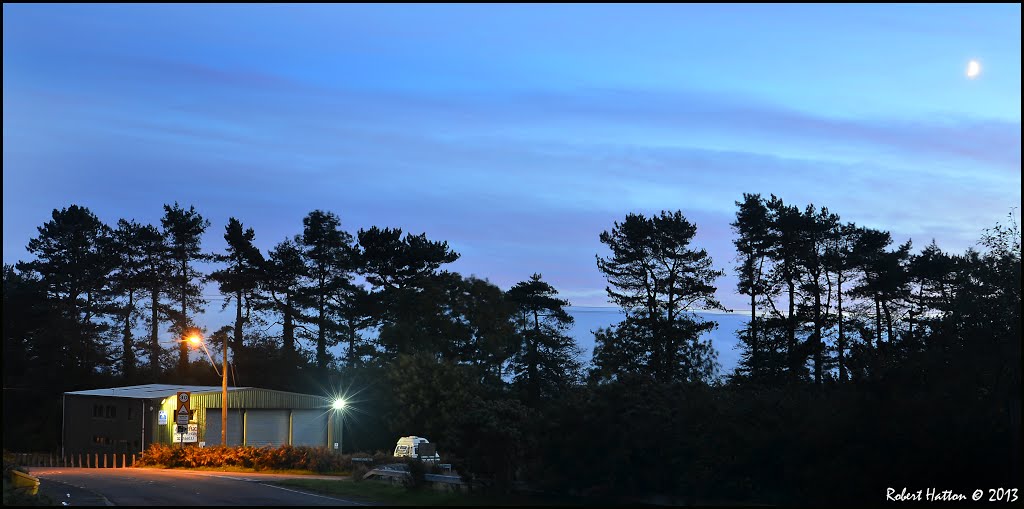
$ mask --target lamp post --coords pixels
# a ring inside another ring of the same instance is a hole
[[[221,445],[226,447],[226,438],[228,401],[227,397],[228,343],[225,337],[222,358],[223,366],[219,373],[222,377],[222,390],[221,433]],[[197,332],[193,332],[193,334],[189,336],[188,341],[195,346],[201,346],[216,371],[217,367],[210,354],[201,335]]]
[[[343,451],[343,438],[344,422],[343,424],[344,411],[347,405],[347,401],[343,398],[338,398],[333,402],[332,407],[336,413],[340,414],[339,423],[339,445],[338,452],[340,455]]]

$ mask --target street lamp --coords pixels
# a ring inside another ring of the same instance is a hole
[[[338,398],[332,403],[332,407],[335,412],[340,413],[339,446],[338,452],[340,455],[343,451],[343,438],[344,424],[343,420],[344,416],[344,411],[347,406],[347,401],[343,398]]]
[[[222,360],[223,364],[222,368],[218,374],[222,376],[222,380],[221,443],[222,446],[226,446],[227,415],[228,409],[227,387],[228,353],[228,343],[225,337]],[[210,354],[201,335],[197,332],[193,332],[186,340],[194,346],[201,346],[206,353],[216,372],[217,367]]]

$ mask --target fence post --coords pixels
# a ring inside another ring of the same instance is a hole
[[[132,458],[132,466],[133,468],[136,461],[136,455],[137,454],[133,453]]]
[[[94,453],[94,467],[92,468],[99,468],[99,457],[98,453]]]
[[[103,462],[103,468],[107,468],[107,457],[108,457],[107,453],[104,453]]]
[[[127,464],[126,461],[127,457],[126,453],[123,453],[122,458],[122,468],[127,468]]]

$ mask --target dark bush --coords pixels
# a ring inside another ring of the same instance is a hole
[[[260,448],[248,446],[227,447],[217,446],[203,448],[161,444],[151,444],[137,463],[140,466],[154,466],[170,468],[223,467],[234,467],[251,468],[255,470],[306,470],[320,473],[352,471],[353,465],[350,455],[340,455],[324,447],[291,446],[269,447]]]

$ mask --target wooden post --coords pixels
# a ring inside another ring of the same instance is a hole
[[[132,458],[132,465],[134,468],[134,464],[136,460],[136,456],[135,453],[133,453]]]
[[[104,453],[103,462],[103,468],[107,468],[107,460],[108,456],[107,453]]]

